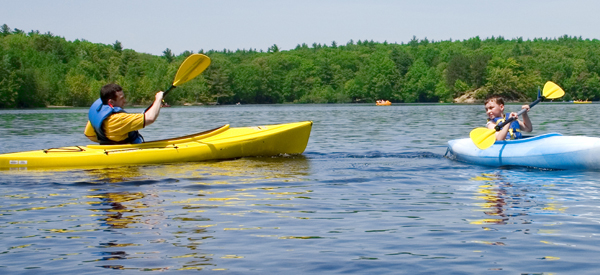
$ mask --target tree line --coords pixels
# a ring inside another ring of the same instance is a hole
[[[302,44],[290,51],[281,51],[277,45],[270,46],[267,51],[252,49],[197,51],[209,56],[212,62],[208,69],[198,77],[169,94],[166,100],[171,104],[197,103],[244,104],[283,103],[331,103],[374,102],[379,99],[408,103],[417,102],[451,102],[456,98],[467,94],[474,99],[482,99],[492,94],[502,95],[509,100],[528,101],[535,99],[539,87],[549,80],[558,84],[566,91],[565,100],[579,99],[600,100],[600,41],[565,35],[557,38],[514,39],[508,40],[501,36],[483,39],[476,37],[460,41],[431,41],[414,37],[410,42],[401,44],[363,40],[351,40],[344,45],[332,44]],[[81,40],[70,41],[50,33],[12,29],[5,24],[0,29],[0,108],[24,108],[54,105],[71,106],[88,106],[99,97],[100,86],[113,82],[123,86],[130,104],[148,104],[153,100],[155,91],[169,88],[180,63],[194,51],[186,51],[176,56],[167,48],[161,56],[139,53],[131,49],[125,49],[120,41],[108,45]]]

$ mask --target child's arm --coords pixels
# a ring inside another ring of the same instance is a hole
[[[528,116],[528,112],[530,108],[530,106],[528,105],[523,105],[522,108],[528,110],[522,114],[522,117],[523,121],[519,120],[518,121],[520,125],[521,130],[525,132],[531,132],[533,129],[532,124],[529,117]]]
[[[508,123],[499,131],[496,132],[496,140],[498,141],[505,140],[508,133],[508,131],[510,127],[510,123]],[[496,124],[492,122],[488,122],[487,127],[489,129],[495,129]]]

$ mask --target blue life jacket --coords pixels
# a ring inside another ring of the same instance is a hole
[[[91,124],[94,129],[100,144],[123,144],[130,143],[135,144],[144,142],[144,139],[138,131],[133,131],[128,133],[128,137],[124,140],[120,141],[114,141],[107,138],[102,127],[102,124],[104,120],[114,113],[126,112],[122,108],[118,107],[112,107],[108,105],[102,104],[102,100],[98,98],[92,105],[89,110],[88,117]]]
[[[518,139],[522,138],[522,134],[521,132],[520,125],[517,120],[513,120],[515,121],[512,121],[509,127],[509,129],[507,133],[506,139]],[[491,120],[487,120],[490,121],[496,124],[506,121],[507,117],[505,113],[502,118],[498,118],[498,117]]]

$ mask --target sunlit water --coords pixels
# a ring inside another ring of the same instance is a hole
[[[61,274],[154,271],[174,272],[184,270],[238,274],[308,274],[331,273],[360,274],[596,274],[600,268],[596,257],[600,254],[600,173],[591,171],[545,171],[523,168],[492,168],[460,163],[444,158],[447,140],[467,137],[470,130],[485,123],[483,105],[410,105],[376,106],[372,105],[297,105],[233,106],[164,108],[157,123],[141,131],[147,140],[173,137],[229,124],[233,127],[250,126],[310,120],[315,123],[304,155],[237,159],[224,161],[94,169],[0,171],[0,273]],[[0,153],[74,145],[89,144],[83,134],[87,109],[55,109],[51,110],[0,110]],[[530,111],[536,134],[555,132],[572,135],[600,136],[597,120],[600,115],[596,104],[541,104]],[[518,111],[519,105],[509,105],[506,109]]]

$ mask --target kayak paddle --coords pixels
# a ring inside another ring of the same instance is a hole
[[[484,127],[480,127],[475,129],[470,132],[470,137],[471,139],[479,149],[484,150],[488,148],[493,145],[496,141],[496,132],[501,130],[506,124],[513,122],[517,118],[511,117],[505,121],[500,123],[496,125],[494,129],[489,129]],[[566,93],[558,85],[548,80],[543,89],[543,93],[541,96],[538,91],[538,98],[528,106],[531,108],[540,102],[545,99],[554,99],[562,97]],[[522,115],[527,109],[523,109],[517,113],[517,117],[518,116]]]
[[[210,65],[211,61],[209,57],[205,55],[201,54],[192,54],[186,58],[180,66],[176,74],[175,78],[171,87],[164,92],[163,98],[173,89],[180,85],[185,83],[199,75],[201,73]],[[152,103],[144,112],[148,111],[152,105]]]

